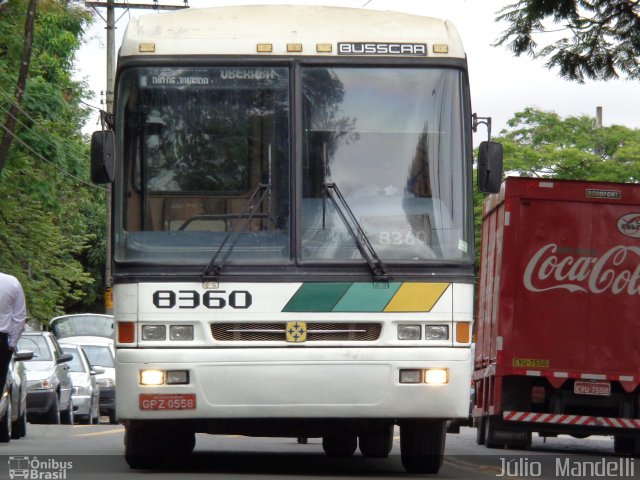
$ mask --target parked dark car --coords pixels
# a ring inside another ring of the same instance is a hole
[[[18,343],[18,349],[34,352],[33,359],[26,364],[27,386],[27,411],[29,421],[33,423],[39,421],[43,423],[58,424],[58,423],[73,424],[72,385],[68,362],[73,358],[71,354],[64,353],[53,335],[48,332],[24,332]]]
[[[33,357],[33,353],[28,351],[19,351],[12,358],[9,368],[9,373],[0,398],[0,442],[8,442],[12,439],[22,438],[26,435],[27,413],[26,399],[27,393],[27,387],[26,370],[23,362],[29,360]]]

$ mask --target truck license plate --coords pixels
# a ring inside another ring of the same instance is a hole
[[[575,381],[574,386],[574,394],[587,395],[610,396],[611,392],[611,386],[610,382],[599,382],[579,381]]]
[[[140,410],[192,410],[196,409],[196,394],[140,394],[139,399],[139,406]]]

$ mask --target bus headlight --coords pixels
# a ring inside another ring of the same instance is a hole
[[[141,385],[150,386],[155,386],[164,384],[165,376],[165,372],[162,370],[141,370],[140,373],[139,380]]]
[[[170,340],[179,341],[192,341],[194,338],[194,329],[193,325],[171,325],[170,328]]]
[[[425,383],[432,385],[442,385],[448,383],[448,369],[426,369],[425,372]]]
[[[143,325],[141,334],[142,340],[151,341],[164,341],[166,338],[166,327],[163,325]]]
[[[447,325],[425,325],[425,340],[447,340],[449,337],[449,329]]]
[[[398,332],[398,340],[421,340],[421,334],[422,330],[421,325],[398,325],[397,334]]]

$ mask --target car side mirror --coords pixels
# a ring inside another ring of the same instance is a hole
[[[105,183],[111,183],[114,177],[115,149],[115,145],[114,132],[110,130],[103,130],[92,133],[91,143],[91,177],[93,182],[98,184]]]
[[[486,193],[497,193],[500,191],[503,169],[503,151],[502,144],[495,142],[485,141],[480,143],[478,159],[478,191]]]
[[[35,355],[33,351],[23,350],[24,351],[19,351],[15,353],[14,357],[16,361],[26,361],[31,360],[34,358],[34,354]]]
[[[59,364],[71,361],[73,359],[73,355],[69,353],[64,353],[58,357],[57,364]]]
[[[90,374],[93,375],[99,375],[105,373],[105,369],[99,366],[92,366],[91,369]]]

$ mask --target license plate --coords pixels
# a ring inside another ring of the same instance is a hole
[[[597,382],[579,381],[574,382],[574,394],[585,395],[610,396],[611,392],[611,386],[610,382]]]
[[[192,410],[196,409],[196,394],[140,394],[139,399],[139,406],[140,410]]]

